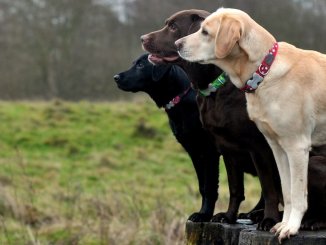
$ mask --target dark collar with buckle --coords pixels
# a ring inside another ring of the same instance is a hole
[[[255,91],[268,73],[274,61],[278,51],[278,47],[279,47],[278,43],[276,42],[271,49],[270,49],[268,54],[267,54],[262,62],[258,68],[253,74],[251,78],[247,81],[245,85],[241,90],[247,93],[251,93]]]
[[[199,94],[205,97],[210,96],[211,93],[214,93],[221,87],[226,83],[227,75],[224,71],[218,78],[216,78],[213,82],[209,83],[207,88],[203,90],[198,90]]]
[[[184,96],[187,95],[191,88],[192,87],[188,87],[186,90],[179,94],[175,97],[167,104],[164,106],[165,110],[169,110],[170,109],[179,103]]]

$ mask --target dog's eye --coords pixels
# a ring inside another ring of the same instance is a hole
[[[207,36],[208,34],[208,32],[207,31],[203,29],[201,33],[203,34],[201,35]]]
[[[137,62],[136,67],[140,69],[144,67],[144,64],[140,63],[138,63]]]
[[[177,26],[173,23],[172,22],[169,26],[170,30],[175,31],[177,30]]]

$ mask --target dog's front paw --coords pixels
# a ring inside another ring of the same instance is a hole
[[[276,234],[279,234],[278,238],[280,245],[282,241],[283,240],[287,238],[291,238],[290,237],[295,235],[298,233],[299,227],[295,226],[297,225],[292,225],[289,223],[282,222],[277,224],[271,229],[274,230],[276,229]]]
[[[268,231],[269,231],[274,227],[277,222],[272,218],[266,218],[264,219],[260,222],[258,223],[257,230]]]
[[[309,230],[314,231],[322,229],[326,229],[326,221],[324,220],[310,219],[309,219],[302,221],[302,223],[300,229],[307,230]]]
[[[232,224],[236,223],[236,217],[235,215],[231,215],[227,213],[219,213],[215,215],[214,215],[212,219],[211,220],[212,222],[227,223]]]
[[[270,232],[275,233],[277,233],[278,230],[286,224],[284,222],[280,222],[276,224],[270,229]]]
[[[297,234],[299,230],[299,227],[289,225],[289,223],[288,223],[281,228],[283,229],[280,229],[276,232],[279,233],[278,239],[279,243],[281,243],[283,239],[290,238],[290,236],[293,236]]]
[[[212,215],[205,213],[196,212],[189,216],[188,220],[194,222],[209,222],[211,220],[212,216]]]
[[[249,219],[255,223],[257,223],[261,222],[264,216],[264,209],[257,209],[259,210],[255,210],[247,213],[241,213],[238,215],[238,219]]]
[[[249,217],[250,213],[241,213],[238,215],[238,219],[251,219]]]

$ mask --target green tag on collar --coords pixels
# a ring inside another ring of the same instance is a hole
[[[209,83],[208,88],[203,90],[199,90],[199,93],[203,96],[207,97],[208,96],[213,92],[215,92],[221,87],[225,84],[227,75],[224,71],[222,74],[211,83]]]

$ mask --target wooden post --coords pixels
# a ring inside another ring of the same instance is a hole
[[[242,230],[240,233],[238,245],[279,245],[277,237],[273,234],[269,232],[265,232],[254,230]],[[326,230],[321,231],[299,231],[299,234],[283,241],[282,240],[282,245],[326,245]]]
[[[186,224],[186,233],[187,245],[279,245],[277,236],[269,232],[256,231],[256,225],[234,224],[235,225],[216,223],[196,223],[188,221]],[[326,245],[326,229],[321,231],[300,231],[298,235],[283,241],[281,245]]]
[[[227,224],[215,223],[196,223],[188,221],[186,225],[186,233],[187,245],[213,245],[211,244],[218,245],[238,245],[240,231],[244,229],[255,229],[255,226],[250,225],[238,224],[231,225]]]

